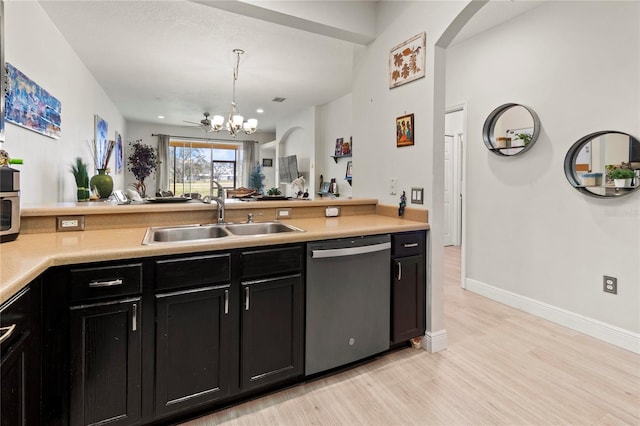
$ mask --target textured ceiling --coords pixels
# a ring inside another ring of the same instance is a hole
[[[230,108],[235,57],[232,50],[238,47],[246,51],[241,60],[236,90],[239,110],[247,118],[258,118],[260,130],[274,130],[277,120],[295,113],[308,106],[324,104],[350,92],[354,50],[363,48],[352,43],[236,14],[198,3],[186,1],[49,1],[40,1],[43,8],[127,120],[184,125],[183,120],[199,121],[204,111],[227,116]],[[283,103],[271,102],[274,97],[287,98]],[[261,107],[265,111],[261,116],[255,112]],[[164,120],[157,119],[158,114],[165,116]]]

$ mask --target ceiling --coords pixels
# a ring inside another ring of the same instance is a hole
[[[276,122],[312,105],[322,105],[350,92],[354,50],[362,47],[357,44],[237,14],[199,3],[187,1],[40,1],[42,7],[127,120],[178,125],[186,125],[183,120],[199,122],[204,111],[227,116],[231,105],[235,47],[243,49],[236,88],[238,107],[245,118],[258,118],[260,130],[275,130]],[[287,98],[283,103],[272,102],[275,97]],[[263,114],[255,113],[258,108],[265,109]]]
[[[260,131],[274,131],[277,122],[309,106],[324,104],[351,92],[353,59],[359,49],[364,49],[363,44],[274,23],[221,9],[240,2],[171,1],[161,0],[121,1],[114,0],[94,1],[78,0],[74,1],[40,0],[42,7],[127,120],[185,126],[184,120],[199,122],[205,112],[227,116],[230,110],[235,55],[231,52],[237,48],[245,50],[240,63],[236,94],[239,110],[246,118],[258,118]],[[540,4],[532,1],[492,1],[483,7],[462,30],[451,44],[456,44]],[[272,102],[275,97],[286,98],[282,103]],[[261,115],[255,111],[259,108],[265,110]]]

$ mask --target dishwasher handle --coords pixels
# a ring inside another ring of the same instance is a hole
[[[385,242],[378,244],[335,249],[331,249],[311,250],[311,257],[315,259],[322,258],[328,258],[348,256],[377,252],[387,250],[391,248],[391,242]]]

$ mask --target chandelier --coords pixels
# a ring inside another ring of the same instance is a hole
[[[246,134],[251,134],[256,132],[258,123],[256,119],[251,118],[245,122],[237,107],[236,96],[236,82],[238,78],[238,72],[240,60],[240,56],[245,53],[243,49],[234,49],[233,52],[236,56],[236,63],[233,72],[233,93],[230,112],[226,124],[223,115],[215,115],[211,123],[212,130],[215,132],[225,129],[233,136],[242,131]]]

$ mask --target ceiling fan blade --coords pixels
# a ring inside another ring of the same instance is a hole
[[[202,125],[202,123],[189,121],[185,120],[183,120],[183,122],[193,124],[198,126]]]

